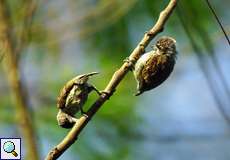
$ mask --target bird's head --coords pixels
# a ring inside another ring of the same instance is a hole
[[[160,37],[157,41],[156,44],[156,48],[160,50],[162,52],[160,53],[172,55],[176,55],[177,51],[176,50],[176,40],[174,38],[166,36],[162,36],[164,37]]]
[[[75,123],[73,122],[71,123],[66,116],[61,116],[63,117],[60,117],[56,120],[58,120],[58,125],[62,127],[63,128],[68,128],[66,129],[72,128]]]
[[[97,72],[91,72],[91,73],[80,75],[75,78],[75,83],[79,85],[83,85],[88,81],[89,77],[95,75],[96,74],[100,74]]]

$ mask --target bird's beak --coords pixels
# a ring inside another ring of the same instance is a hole
[[[99,72],[92,72],[85,75],[90,76],[94,75],[99,74]]]

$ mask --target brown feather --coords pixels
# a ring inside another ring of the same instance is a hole
[[[146,91],[152,89],[156,87],[166,80],[169,76],[173,69],[175,64],[175,60],[174,57],[166,54],[157,54],[148,59],[150,60],[148,60],[145,65],[145,66],[142,71],[143,81],[142,88],[141,92]]]
[[[65,86],[61,89],[60,93],[57,99],[57,107],[61,109],[65,107],[66,99],[69,93],[73,87],[74,83],[76,78],[73,78],[73,79],[67,82]]]

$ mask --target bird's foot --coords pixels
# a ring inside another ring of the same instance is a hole
[[[154,32],[150,30],[151,31],[145,31],[145,34],[147,34],[147,36],[154,36],[156,34]],[[162,32],[164,28],[162,28],[161,27],[160,32]]]
[[[140,42],[139,46],[141,49],[142,54],[145,53],[145,45],[141,43]]]
[[[127,62],[130,66],[130,70],[132,71],[136,68],[135,67],[132,60],[131,61],[129,57],[126,57],[123,61],[123,62]]]
[[[130,63],[131,62],[129,58],[130,57],[126,57],[123,61],[124,62]]]
[[[71,117],[70,120],[71,123],[76,123],[80,120],[74,117]]]
[[[107,96],[111,96],[112,94],[106,91],[100,91],[101,96],[103,94],[105,94]]]
[[[153,32],[149,31],[145,31],[145,34],[149,35],[147,36],[152,36],[153,34]]]
[[[87,112],[84,111],[82,107],[81,106],[80,111],[81,115],[87,115]]]
[[[100,97],[101,93],[94,85],[89,86],[92,87],[92,90],[96,91],[96,92]]]
[[[114,90],[110,92],[106,91],[100,91],[101,95],[103,94],[107,96],[105,97],[109,97],[108,98],[112,96],[115,91],[116,90]]]

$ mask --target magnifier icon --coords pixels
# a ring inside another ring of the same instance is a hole
[[[8,141],[3,144],[3,148],[5,152],[10,153],[14,156],[17,157],[18,155],[18,154],[15,150],[15,146],[13,142],[9,141]]]

